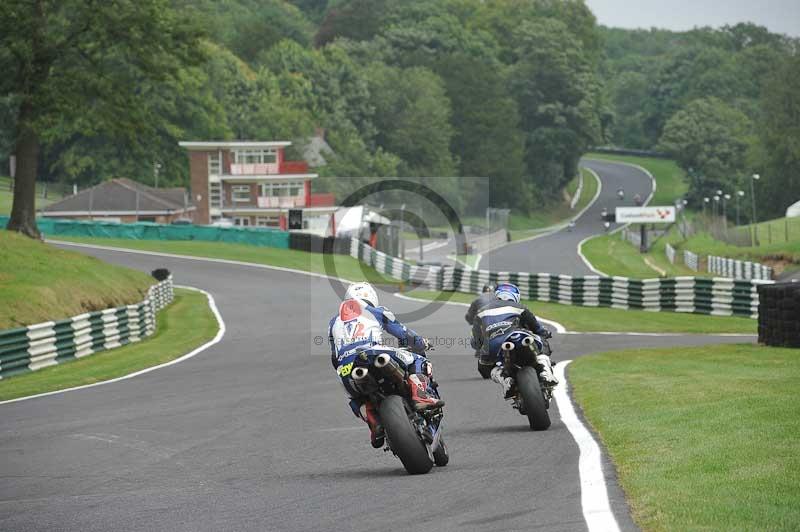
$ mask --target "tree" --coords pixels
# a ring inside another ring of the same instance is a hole
[[[35,186],[42,142],[60,139],[65,127],[80,121],[84,128],[103,127],[124,142],[136,144],[140,138],[153,134],[155,117],[146,112],[147,93],[142,90],[147,83],[175,78],[183,65],[199,61],[199,29],[175,13],[167,0],[119,0],[113,3],[88,0],[8,0],[0,14],[0,69],[7,74],[0,79],[3,93],[12,95],[19,101],[16,116],[15,149],[17,157],[17,176],[9,228],[33,237],[38,236],[34,211]]]
[[[671,155],[682,168],[688,171],[692,168],[689,195],[696,204],[712,191],[720,188],[730,191],[735,188],[738,177],[744,168],[752,125],[747,116],[716,98],[705,98],[690,102],[685,109],[677,112],[666,124],[658,148]]]
[[[590,145],[600,140],[602,107],[599,82],[595,76],[590,59],[583,51],[581,44],[561,21],[545,18],[531,22],[523,22],[515,34],[515,40],[518,44],[515,55],[520,59],[512,68],[510,77],[511,89],[519,106],[522,130],[527,133],[526,150],[526,166],[532,174],[535,187],[545,197],[556,197],[559,191],[576,175],[578,160]]]
[[[398,170],[405,176],[452,176],[455,172],[455,165],[450,153],[450,144],[453,132],[450,122],[451,106],[441,79],[428,69],[420,67],[401,69],[375,64],[369,71],[371,101],[375,108],[375,123],[377,130],[376,143],[386,151],[399,156],[402,161]]]
[[[759,184],[759,212],[769,216],[784,216],[785,209],[800,198],[800,94],[797,89],[800,84],[800,56],[796,55],[785,59],[765,82],[762,100],[763,115],[759,121],[759,136],[758,149],[761,154],[753,163],[752,170],[761,174],[763,178]]]

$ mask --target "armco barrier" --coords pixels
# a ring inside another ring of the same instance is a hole
[[[48,238],[62,236],[91,237],[144,240],[202,241],[234,243],[266,247],[289,248],[289,232],[262,228],[201,226],[197,225],[169,225],[144,222],[126,224],[97,221],[66,220],[45,218],[37,218],[37,227]],[[5,227],[9,217],[0,217],[0,227]]]
[[[713,273],[719,275],[736,279],[750,279],[771,280],[773,276],[773,271],[771,267],[763,265],[759,263],[738,260],[730,258],[715,256],[707,256],[707,268],[709,273]]]
[[[771,283],[770,281],[738,280],[719,278],[685,277],[640,280],[621,277],[584,276],[578,277],[545,273],[534,274],[521,272],[493,272],[485,270],[471,270],[453,267],[415,266],[377,251],[357,240],[352,241],[351,255],[372,266],[381,273],[393,278],[420,284],[430,289],[471,293],[479,293],[485,283],[511,282],[518,285],[524,298],[573,305],[680,312],[758,318],[758,285]]]
[[[137,341],[152,334],[156,327],[156,313],[173,301],[173,285],[171,276],[150,288],[145,299],[141,303],[87,313],[54,322],[46,322],[22,328],[0,331],[0,379],[36,370]]]

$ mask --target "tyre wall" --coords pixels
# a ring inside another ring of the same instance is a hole
[[[785,347],[800,347],[800,283],[778,283],[770,285],[759,285],[758,289],[759,297],[759,323],[758,328],[759,342],[770,346]]]

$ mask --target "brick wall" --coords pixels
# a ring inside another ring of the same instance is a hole
[[[194,212],[193,219],[196,224],[209,224],[210,220],[208,190],[208,152],[196,151],[189,151],[190,167],[191,199],[197,209]]]

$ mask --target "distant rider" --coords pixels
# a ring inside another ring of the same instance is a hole
[[[347,288],[344,301],[340,305],[338,314],[331,319],[329,326],[329,337],[332,365],[339,375],[350,398],[350,406],[354,414],[366,422],[370,430],[372,447],[381,448],[384,442],[384,431],[378,420],[376,406],[352,387],[350,378],[343,375],[339,362],[359,348],[373,348],[371,354],[387,353],[410,374],[407,381],[411,401],[417,411],[440,408],[445,405],[432,385],[432,368],[424,354],[429,346],[429,342],[396,320],[392,312],[386,308],[378,306],[378,297],[374,288],[368,283],[354,283]],[[400,348],[381,345],[384,331],[397,338]]]
[[[503,387],[504,394],[508,394],[512,385],[512,380],[504,370],[501,346],[509,334],[518,329],[525,329],[546,339],[551,337],[550,332],[542,326],[531,311],[520,303],[520,292],[518,286],[508,283],[498,284],[495,293],[497,299],[479,310],[473,328],[474,348],[481,350],[480,364],[495,366],[491,371],[491,378]],[[538,354],[536,360],[541,367],[540,376],[546,385],[555,386],[558,382],[552,371],[552,363],[548,354]]]

